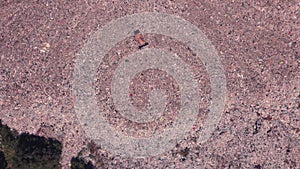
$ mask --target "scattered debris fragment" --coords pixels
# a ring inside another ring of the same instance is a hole
[[[47,43],[42,44],[44,45],[41,49],[40,47],[40,52],[43,53],[47,52],[48,50],[49,52],[50,44],[46,42]]]

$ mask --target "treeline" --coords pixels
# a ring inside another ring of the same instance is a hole
[[[47,139],[47,138],[34,135],[26,133],[19,134],[14,130],[13,130],[6,125],[2,125],[1,119],[0,121],[0,169],[60,169],[61,167],[59,162],[61,157],[62,148],[62,144],[57,140],[51,138]],[[87,163],[82,159],[77,157],[73,157],[71,162],[72,166],[70,167],[73,169],[92,169],[94,168],[91,163]]]

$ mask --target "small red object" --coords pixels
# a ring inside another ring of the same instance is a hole
[[[139,43],[139,49],[141,49],[143,47],[148,45],[149,43],[144,41],[143,35],[141,34],[139,30],[135,30],[137,31],[134,31],[135,36],[135,40]]]

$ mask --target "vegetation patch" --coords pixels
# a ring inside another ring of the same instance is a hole
[[[60,169],[61,167],[59,162],[60,160],[62,149],[62,144],[58,141],[51,138],[47,139],[47,138],[34,135],[26,133],[19,134],[14,130],[13,130],[6,125],[2,125],[1,120],[0,121],[0,168],[7,169]]]

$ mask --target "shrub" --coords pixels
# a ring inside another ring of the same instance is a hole
[[[4,153],[1,151],[0,152],[0,169],[6,169],[7,167],[7,161],[6,161]]]
[[[3,158],[3,166],[7,165],[8,168],[29,169],[56,169],[60,168],[59,162],[61,154],[62,146],[60,142],[56,140],[52,139],[48,139],[44,137],[37,136],[23,132],[20,136],[16,131],[10,129],[8,126],[2,124],[0,119],[0,135],[1,140],[0,146],[3,147],[2,154],[4,151]],[[1,153],[0,155],[0,161],[2,160]],[[0,162],[0,169],[1,168],[2,163]]]
[[[60,167],[59,163],[61,152],[62,146],[60,142],[56,140],[51,139],[46,139],[46,138],[33,135],[25,133],[24,133],[19,136],[18,145],[15,147],[16,157],[14,161],[14,164],[16,168],[25,169],[31,168],[38,169],[53,169],[58,168]]]
[[[94,167],[91,162],[86,163],[83,158],[75,157],[73,157],[71,161],[71,169],[94,169]]]

